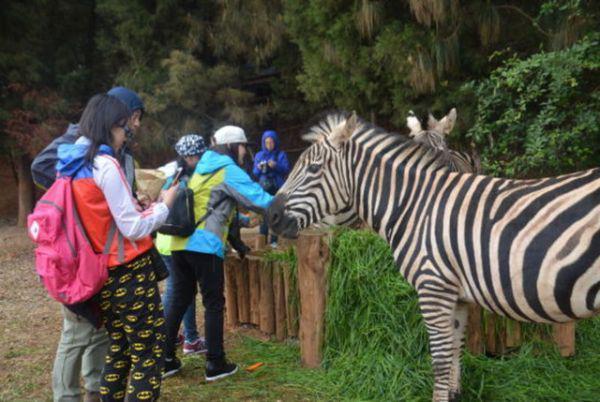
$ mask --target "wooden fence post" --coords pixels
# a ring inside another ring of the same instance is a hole
[[[266,236],[261,234],[257,234],[255,238],[255,250],[259,251],[264,249],[266,244]]]
[[[288,337],[298,337],[298,327],[299,323],[298,310],[298,292],[297,283],[292,281],[292,271],[290,265],[286,263],[283,266],[284,289],[286,310],[287,332]]]
[[[297,243],[298,271],[298,280],[300,296],[300,344],[302,364],[307,367],[319,367],[322,359],[322,347],[324,339],[324,316],[326,304],[327,278],[327,267],[329,255],[328,245],[322,232],[307,231],[300,234]]]
[[[473,304],[469,304],[468,307],[467,339],[467,348],[471,354],[475,355],[479,355],[483,352],[482,331],[482,309],[479,305]]]
[[[249,288],[250,310],[250,322],[259,327],[260,321],[260,279],[259,272],[260,258],[255,256],[251,255],[246,258],[248,261],[248,274]]]
[[[239,325],[238,316],[237,297],[235,272],[234,270],[237,265],[235,261],[238,258],[230,256],[225,257],[224,270],[225,281],[226,321],[226,327],[231,330],[236,328]]]
[[[559,349],[561,356],[566,357],[573,356],[575,353],[575,330],[576,322],[569,322],[567,323],[557,324],[553,324],[553,339],[556,343]]]
[[[274,300],[275,322],[275,333],[277,341],[281,341],[285,340],[286,334],[286,311],[285,294],[283,276],[282,263],[277,261],[273,262],[273,286]]]
[[[274,301],[272,273],[272,263],[262,261],[259,268],[260,288],[260,314],[259,327],[262,332],[266,334],[271,335],[275,332]]]
[[[238,318],[240,324],[249,323],[250,321],[250,301],[249,292],[248,265],[246,259],[242,260],[236,259],[238,263],[234,265],[235,272],[237,296]]]

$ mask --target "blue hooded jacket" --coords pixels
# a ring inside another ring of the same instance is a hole
[[[256,183],[229,156],[220,154],[212,150],[208,150],[203,154],[187,184],[194,193],[194,212],[196,219],[204,216],[205,220],[196,226],[194,233],[187,238],[183,237],[173,236],[171,243],[171,251],[183,250],[216,255],[224,259],[225,249],[224,245],[227,237],[229,225],[232,219],[236,204],[239,204],[250,210],[261,213],[268,208],[272,201],[273,197],[265,191]]]
[[[254,162],[253,173],[261,183],[267,181],[274,181],[277,189],[281,188],[285,181],[290,170],[290,165],[286,153],[279,149],[279,140],[276,132],[271,130],[263,132],[262,141],[262,149],[255,155]],[[273,150],[269,151],[266,147],[265,142],[267,138],[272,138],[275,145]],[[261,162],[267,162],[273,160],[276,164],[273,169],[267,165],[261,169]]]

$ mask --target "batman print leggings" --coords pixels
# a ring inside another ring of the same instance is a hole
[[[158,399],[160,392],[162,370],[164,361],[165,321],[157,283],[151,256],[147,252],[129,263],[109,269],[109,277],[101,292],[101,302],[102,318],[109,336],[110,342],[101,379],[100,393],[102,401],[123,401],[127,394],[127,401],[153,401]]]

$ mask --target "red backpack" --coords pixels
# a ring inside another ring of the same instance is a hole
[[[96,294],[102,288],[108,277],[108,254],[97,254],[92,247],[81,224],[74,202],[72,190],[72,178],[64,176],[56,179],[54,183],[37,203],[35,209],[28,217],[28,233],[30,237],[37,245],[35,252],[35,263],[36,271],[51,297],[64,304],[68,305],[86,301]]]

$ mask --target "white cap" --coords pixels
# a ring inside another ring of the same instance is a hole
[[[237,126],[228,125],[221,128],[216,131],[214,135],[215,144],[219,145],[223,144],[238,143],[248,143],[245,133],[243,129]]]

